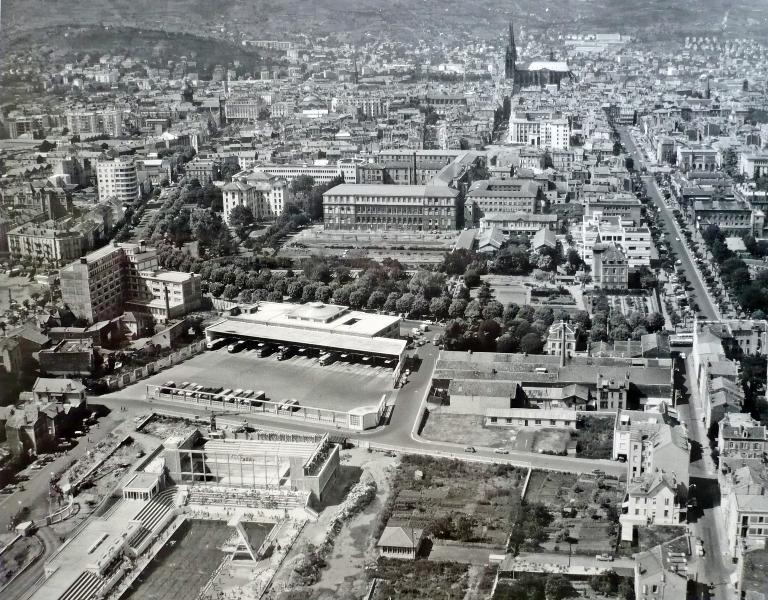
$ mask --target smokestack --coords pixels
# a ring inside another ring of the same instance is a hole
[[[164,295],[165,305],[167,317],[170,321],[170,310],[169,297],[169,293],[167,285],[165,285],[164,288]]]
[[[565,367],[566,363],[566,328],[565,321],[561,321],[560,324],[562,339],[561,351],[560,362],[560,367]]]

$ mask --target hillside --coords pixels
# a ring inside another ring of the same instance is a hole
[[[481,0],[277,0],[105,0],[6,0],[2,4],[2,31],[7,41],[29,31],[61,26],[112,25],[220,36],[225,33],[233,39],[275,38],[284,33],[304,33],[311,37],[330,32],[344,33],[351,42],[382,31],[401,39],[434,39],[441,35],[450,40],[472,37],[498,38],[502,34],[509,19],[533,32],[549,29],[568,32],[617,31],[661,39],[673,33],[701,35],[724,32],[733,36],[764,34],[768,29],[768,1],[703,0],[693,3],[664,0],[519,0],[499,3]]]

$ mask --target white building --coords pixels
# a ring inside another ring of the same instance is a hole
[[[97,181],[99,200],[103,202],[110,198],[114,198],[121,202],[132,203],[139,199],[140,192],[136,167],[132,159],[124,157],[110,159],[105,157],[98,160],[96,164],[97,170]]]
[[[232,210],[237,206],[244,206],[250,209],[255,219],[272,219],[283,213],[288,201],[288,182],[284,177],[271,176],[259,169],[240,172],[233,177],[233,181],[222,188],[224,213],[225,221],[229,224]]]
[[[626,224],[619,216],[605,216],[597,210],[591,217],[584,216],[581,225],[577,225],[571,230],[586,264],[593,264],[593,248],[597,242],[612,243],[620,248],[625,255],[629,267],[634,268],[650,265],[651,251],[652,244],[650,230],[646,227],[636,227]]]

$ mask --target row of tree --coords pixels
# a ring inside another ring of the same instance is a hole
[[[727,247],[725,240],[726,236],[717,225],[710,225],[703,231],[703,238],[719,267],[721,279],[738,301],[742,309],[749,313],[758,312],[764,315],[768,304],[768,272],[762,271],[753,279],[746,263]],[[768,244],[755,241],[752,236],[746,236],[745,243],[752,254],[757,257],[768,256]]]

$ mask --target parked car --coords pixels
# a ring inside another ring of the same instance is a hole
[[[469,453],[476,453],[476,449],[475,448],[471,446],[468,446],[464,448],[464,452]]]

